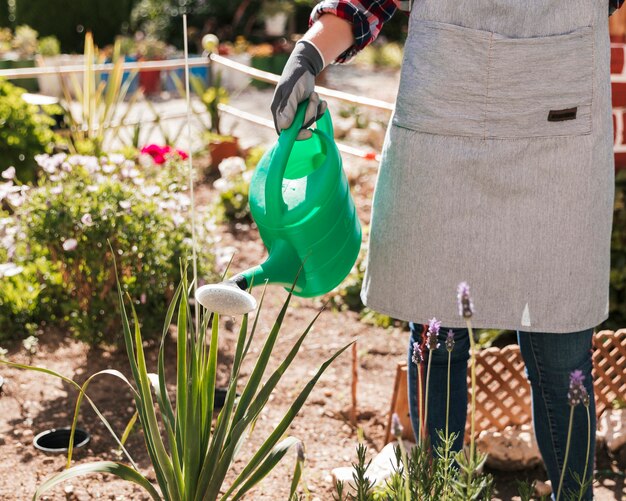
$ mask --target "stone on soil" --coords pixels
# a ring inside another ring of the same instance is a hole
[[[542,463],[540,454],[531,427],[525,424],[521,428],[508,427],[501,432],[487,431],[481,432],[476,443],[477,447],[480,451],[488,454],[486,465],[492,468],[505,471],[517,471],[532,468]]]

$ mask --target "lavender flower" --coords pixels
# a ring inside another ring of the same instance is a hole
[[[447,334],[447,336],[445,342],[446,349],[450,352],[453,350],[455,342],[454,337],[454,330],[450,329]]]
[[[469,285],[465,282],[461,282],[457,288],[457,301],[458,305],[459,315],[467,319],[472,317],[474,309],[472,301],[470,296]]]
[[[398,413],[393,413],[392,418],[392,420],[391,429],[394,436],[399,439],[402,435],[403,431],[403,427],[397,414]]]
[[[423,356],[421,348],[418,342],[414,342],[413,347],[412,362],[417,365],[421,364],[423,361]]]
[[[581,370],[575,370],[570,374],[570,378],[568,396],[569,405],[573,407],[581,403],[585,402],[589,403],[589,396],[585,387],[584,386],[584,381],[585,377]]]
[[[430,351],[436,350],[440,345],[438,341],[438,334],[440,329],[441,323],[434,317],[429,320],[429,325],[427,335],[427,346]]]

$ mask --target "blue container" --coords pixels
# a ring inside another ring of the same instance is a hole
[[[178,88],[173,76],[174,74],[184,89],[185,82],[184,77],[184,68],[179,68],[181,69],[172,70],[165,72],[165,83],[164,87],[166,91],[172,94],[178,94]],[[190,61],[202,59],[207,62],[206,66],[196,67],[190,67],[190,74],[192,77],[196,77],[202,81],[203,87],[207,87],[210,83],[208,62],[205,56],[198,55],[190,56]],[[190,92],[194,91],[193,87],[190,87]]]
[[[126,84],[132,77],[127,94],[129,96],[133,94],[138,90],[139,86],[138,72],[135,71],[134,76],[132,71],[124,71],[122,78],[122,85]],[[137,58],[130,56],[125,56],[124,61],[127,63],[132,63],[137,62]],[[109,73],[101,73],[101,80],[108,83]],[[112,60],[107,58],[106,63],[112,63]]]

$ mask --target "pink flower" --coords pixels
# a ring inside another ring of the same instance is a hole
[[[160,146],[155,144],[151,144],[146,146],[141,149],[141,153],[144,154],[150,155],[155,163],[159,165],[164,164],[169,156],[177,155],[181,160],[185,160],[188,158],[188,154],[182,150],[174,149],[168,145]]]

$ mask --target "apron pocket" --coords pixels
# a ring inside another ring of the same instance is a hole
[[[514,138],[581,135],[591,133],[591,111],[593,75],[593,31],[591,27],[584,27],[566,34],[527,38],[509,38],[499,34],[440,22],[420,20],[412,23],[406,45],[398,96],[392,123],[397,126],[434,134],[492,138]]]
[[[486,111],[487,137],[498,138],[566,136],[589,134],[591,130],[591,106],[593,90],[593,31],[591,27],[585,27],[563,35],[516,39],[507,38],[494,34],[491,54],[489,86],[488,91],[489,97]]]
[[[483,136],[488,72],[490,32],[476,30],[450,24],[431,21],[417,21],[411,23],[404,53],[399,90],[392,124],[410,129],[442,135]]]

